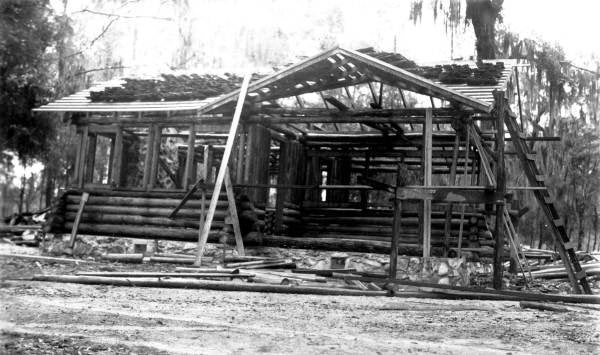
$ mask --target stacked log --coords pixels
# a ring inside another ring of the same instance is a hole
[[[183,197],[183,193],[167,192],[111,191],[93,191],[85,206],[82,214],[78,232],[83,234],[150,239],[159,239],[189,241],[197,241],[198,235],[200,213],[202,202],[199,195],[194,194],[173,219],[167,218]],[[59,206],[54,212],[51,223],[47,228],[51,233],[67,233],[71,231],[79,207],[81,191],[67,191],[61,196]],[[211,230],[210,241],[216,242],[223,233],[230,234],[224,223],[228,212],[228,205],[225,194],[221,193]],[[204,203],[207,209],[210,199],[210,194]]]
[[[286,235],[299,235],[303,225],[301,210],[300,212],[299,206],[286,202],[284,205],[282,217],[282,223],[281,232]],[[275,230],[276,220],[276,208],[266,208],[265,213],[265,228],[263,232],[268,235],[277,234]]]
[[[251,212],[248,218],[253,220],[256,227],[244,230],[244,244],[251,245],[381,253],[389,253],[393,218],[391,210],[380,209],[339,208],[329,205],[320,206],[312,204],[309,209],[285,202],[283,210],[282,234],[272,235],[272,230],[265,228],[274,224],[275,211],[269,208],[250,206],[251,204],[238,203],[239,214],[243,216]],[[183,207],[174,219],[167,218],[184,193],[118,191],[93,191],[85,206],[78,232],[84,234],[121,237],[186,241],[197,242],[201,205],[200,196],[195,194]],[[480,256],[487,256],[485,249],[494,245],[491,233],[487,230],[483,214],[471,211],[464,216],[462,248],[481,249]],[[417,206],[408,204],[403,213],[400,241],[402,255],[422,255],[422,245]],[[67,191],[62,197],[48,228],[55,233],[67,233],[71,231],[79,206],[81,191]],[[228,203],[223,192],[220,197],[209,237],[209,242],[225,242],[233,244],[233,234],[231,226],[225,223],[228,215]],[[432,255],[442,255],[444,248],[444,228],[446,219],[443,208],[432,212]],[[457,248],[461,220],[459,212],[453,212],[450,221],[450,235],[448,242],[450,248]],[[208,209],[209,196],[205,201]]]
[[[303,218],[302,242],[297,242],[304,245],[309,244],[311,240],[316,244],[321,245],[331,250],[341,249],[351,251],[357,248],[373,252],[384,252],[389,249],[392,232],[393,212],[389,210],[377,210],[352,208],[312,207],[303,210]],[[481,250],[480,256],[487,256],[487,249],[491,253],[492,248],[484,248],[493,246],[493,239],[491,233],[487,230],[483,214],[473,212],[466,213],[462,221],[463,225],[462,247]],[[400,243],[405,255],[419,255],[422,251],[422,243],[419,219],[416,206],[407,205],[403,210],[402,225],[400,237]],[[444,211],[432,211],[432,220],[431,244],[433,249],[433,255],[442,255],[445,243],[445,226],[446,220]],[[458,245],[461,216],[459,212],[454,212],[450,219],[450,235],[448,239],[448,248],[456,248]]]

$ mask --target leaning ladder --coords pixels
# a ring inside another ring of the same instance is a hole
[[[522,164],[526,175],[531,186],[536,188],[533,192],[539,204],[547,218],[552,228],[554,243],[562,259],[574,292],[581,293],[581,287],[586,294],[592,293],[585,271],[581,267],[575,251],[575,244],[571,242],[566,230],[564,224],[555,207],[553,201],[545,184],[544,177],[538,169],[535,160],[535,154],[530,151],[524,139],[524,135],[521,131],[516,120],[516,115],[509,110],[505,116],[505,123],[507,128],[510,133],[514,148],[518,157]]]

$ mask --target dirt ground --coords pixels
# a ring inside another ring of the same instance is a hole
[[[518,302],[372,297],[297,295],[101,286],[36,282],[13,279],[27,277],[34,273],[71,274],[75,271],[95,269],[118,270],[132,267],[124,264],[101,264],[78,266],[0,259],[0,352],[10,354],[20,353],[33,354],[245,354],[249,353],[334,354],[409,353],[452,354],[585,353],[600,353],[600,307],[574,306],[564,313],[522,309]],[[139,266],[147,270],[151,265]]]

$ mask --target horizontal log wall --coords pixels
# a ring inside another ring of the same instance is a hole
[[[192,241],[197,241],[200,215],[200,211],[202,203],[198,194],[194,194],[173,219],[167,218],[183,197],[183,193],[174,193],[123,191],[109,191],[105,190],[92,192],[85,206],[78,231],[82,234],[122,237]],[[81,191],[66,191],[61,198],[61,202],[51,218],[46,230],[56,233],[67,233],[71,231],[79,207]],[[225,194],[221,193],[211,230],[212,241],[217,241],[219,236],[225,229],[225,219],[228,214],[228,205]],[[207,209],[210,199],[210,193],[205,203]]]
[[[316,245],[324,243],[329,246],[335,245],[335,239],[339,242],[342,248],[349,248],[353,245],[371,245],[378,250],[385,249],[389,250],[389,243],[391,239],[393,218],[391,210],[369,210],[345,208],[320,207],[304,208],[302,220],[302,244],[306,244],[312,239]],[[402,226],[400,232],[400,244],[404,254],[411,255],[418,255],[422,250],[422,239],[419,229],[420,224],[416,207],[408,204],[403,209]],[[494,246],[492,236],[487,229],[483,215],[478,213],[466,213],[463,220],[463,247],[477,248]],[[441,250],[444,245],[445,213],[441,211],[433,211],[431,221],[431,243],[434,255],[441,255]],[[450,249],[458,246],[459,232],[461,220],[460,213],[455,211],[450,220],[450,236],[448,240]]]

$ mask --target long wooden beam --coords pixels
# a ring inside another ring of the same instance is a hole
[[[305,117],[310,116],[354,117],[387,117],[398,116],[411,117],[415,116],[424,118],[427,108],[412,108],[390,109],[354,109],[345,111],[323,108],[304,108],[300,109],[296,108],[292,109],[286,108],[263,108],[258,110],[253,111],[252,114],[261,114]],[[439,108],[431,110],[434,116],[454,116],[460,113],[458,110],[446,108]]]
[[[210,231],[211,225],[219,198],[219,194],[221,190],[225,177],[227,171],[227,167],[232,150],[241,116],[251,77],[251,74],[247,73],[242,84],[242,85],[234,114],[227,141],[215,183],[215,185],[206,218],[200,236],[198,246],[197,260],[199,264],[203,255]]]
[[[335,116],[296,116],[292,117],[280,116],[253,116],[244,121],[248,123],[259,123],[264,125],[277,124],[311,123],[353,123],[374,124],[381,123],[412,124],[422,124],[424,119],[423,117],[394,116],[383,116],[379,117],[375,116],[355,116],[337,115]],[[433,118],[433,123],[438,124],[450,124],[455,120],[451,117],[446,116],[442,117],[437,117]]]

